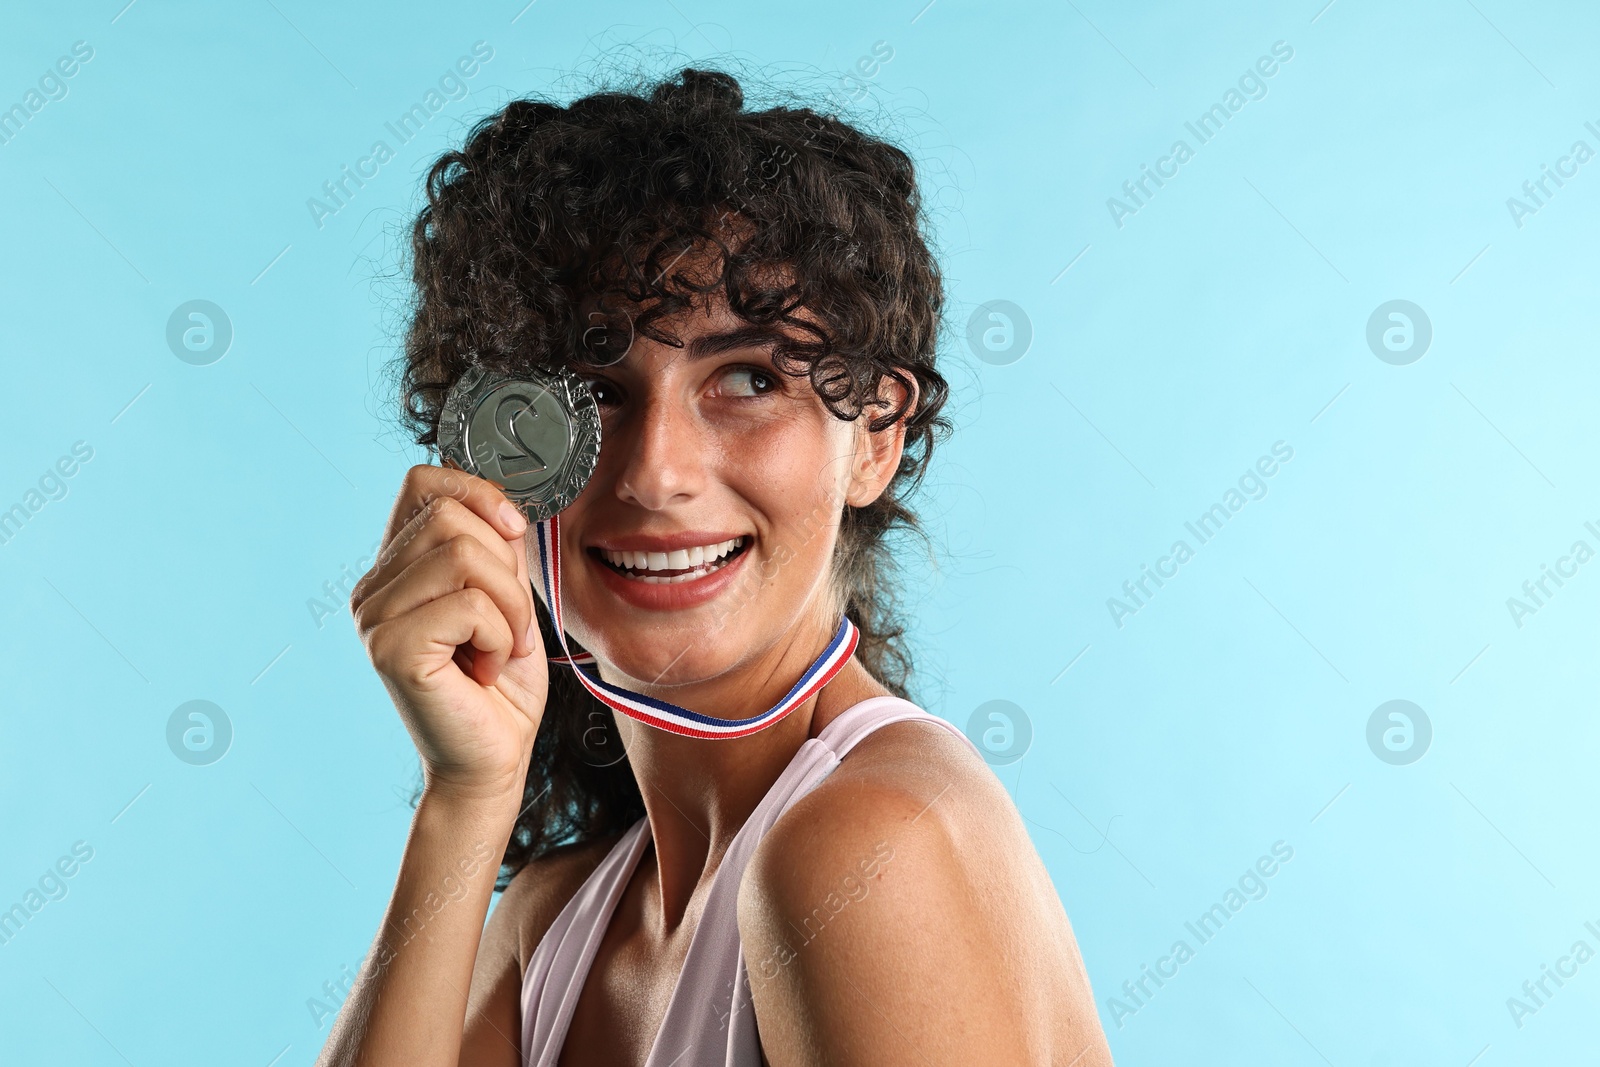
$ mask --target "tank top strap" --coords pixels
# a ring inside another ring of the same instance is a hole
[[[647,818],[641,818],[619,839],[554,920],[531,955],[521,983],[521,1061],[527,1067],[555,1067],[589,971],[612,916],[650,840]]]
[[[882,696],[861,701],[839,714],[820,731],[816,740],[828,747],[837,760],[842,760],[857,744],[879,728],[899,721],[918,720],[941,726],[957,736],[979,756],[976,747],[958,727],[948,721],[930,714],[911,701],[893,696]]]

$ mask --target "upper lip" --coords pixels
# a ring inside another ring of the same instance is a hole
[[[740,533],[699,530],[691,530],[665,535],[635,534],[598,538],[587,542],[587,547],[608,551],[668,552],[700,546],[707,546],[746,536]]]

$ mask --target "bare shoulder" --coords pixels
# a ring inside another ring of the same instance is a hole
[[[944,875],[964,877],[981,874],[1003,880],[1025,874],[1033,849],[1015,807],[997,777],[963,740],[941,725],[925,721],[904,721],[881,727],[859,743],[821,784],[794,804],[763,837],[744,879],[751,892],[787,892],[844,867],[859,870],[862,857],[893,853],[908,863],[942,865]]]
[[[1017,810],[997,777],[964,740],[939,724],[913,720],[889,724],[864,739],[819,786],[792,806],[765,835],[745,873],[739,899],[739,926],[765,1053],[774,1067],[837,1061],[891,1064],[937,1062],[1069,1063],[1097,1067],[1111,1063],[1068,918]]]

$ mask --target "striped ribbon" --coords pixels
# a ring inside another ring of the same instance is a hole
[[[562,618],[561,581],[561,553],[558,515],[535,522],[535,544],[538,555],[538,569],[563,655],[549,657],[550,662],[570,666],[581,683],[602,703],[633,719],[670,732],[697,738],[734,738],[750,734],[774,724],[825,686],[851,658],[859,640],[858,629],[844,616],[829,644],[779,702],[763,713],[744,719],[726,719],[710,716],[609,683],[583,669],[596,661],[589,653],[572,654],[567,645]]]

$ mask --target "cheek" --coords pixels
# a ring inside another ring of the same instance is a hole
[[[766,544],[762,546],[759,576],[763,583],[775,582],[796,595],[813,585],[830,566],[850,463],[849,435],[849,425],[830,418],[832,426],[801,420],[767,428],[767,432],[727,458],[726,482],[764,518]]]
[[[830,418],[831,426],[802,417],[769,422],[757,432],[739,435],[727,442],[719,463],[722,480],[762,512],[780,535],[802,524],[813,525],[839,508],[850,470],[850,439],[847,425]]]
[[[780,422],[767,425],[761,432],[738,436],[727,444],[722,467],[730,479],[768,488],[769,493],[775,495],[811,495],[825,490],[832,458],[824,440],[813,428]]]

